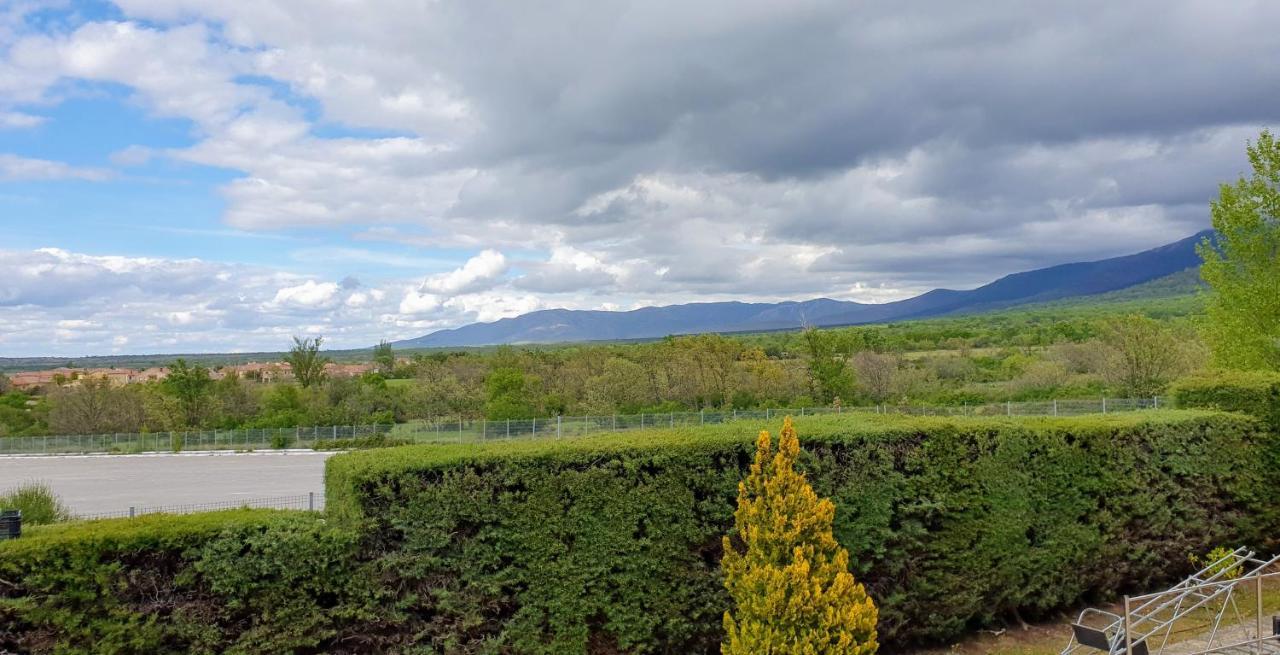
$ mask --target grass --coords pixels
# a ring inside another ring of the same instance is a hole
[[[47,484],[40,482],[28,482],[20,485],[4,494],[0,494],[0,509],[9,510],[16,509],[21,511],[23,524],[32,526],[59,523],[70,519],[72,514]]]

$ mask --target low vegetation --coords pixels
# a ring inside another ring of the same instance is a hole
[[[40,482],[27,482],[7,491],[0,492],[0,510],[21,510],[23,525],[28,526],[45,525],[69,520],[72,516],[69,510],[47,484]]]
[[[762,335],[675,337],[651,343],[424,353],[398,359],[386,344],[378,348],[378,370],[359,377],[325,377],[316,340],[300,342],[291,356],[299,370],[311,370],[299,380],[259,381],[230,375],[219,379],[201,365],[175,361],[165,381],[114,386],[104,380],[80,379],[29,392],[11,390],[0,397],[0,435],[87,434],[278,428],[403,422],[441,417],[498,420],[570,415],[772,408],[828,405],[915,404],[964,404],[1080,397],[1155,395],[1177,376],[1201,368],[1207,356],[1191,325],[1137,315],[1083,315],[1077,319],[1043,320],[1032,314],[1002,314],[979,321],[970,318]]]
[[[733,607],[721,570],[722,538],[732,530],[740,482],[753,460],[752,426],[740,424],[477,446],[408,446],[344,454],[331,459],[326,475],[329,515],[249,511],[66,524],[32,529],[28,537],[0,546],[0,636],[0,648],[23,652],[406,652],[412,642],[428,652],[586,653],[717,652],[723,613]],[[1148,588],[1185,572],[1189,556],[1226,542],[1272,549],[1280,523],[1276,437],[1244,414],[1172,411],[1062,419],[958,419],[861,416],[807,418],[796,422],[804,441],[796,463],[816,493],[835,503],[830,534],[849,551],[849,567],[879,607],[878,639],[896,646],[954,638],[968,628],[1012,616],[1034,619],[1075,603],[1130,588]]]

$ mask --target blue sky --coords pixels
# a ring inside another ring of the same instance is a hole
[[[879,303],[939,287],[966,288],[1018,270],[1139,251],[1203,230],[1216,185],[1244,170],[1243,145],[1278,112],[1280,43],[1271,35],[1280,7],[1250,3],[1230,12],[1198,2],[1078,3],[1046,9],[1013,2],[973,7],[835,2],[551,2],[536,7],[504,2],[388,0],[353,11],[343,0],[118,0],[111,2],[9,0],[0,14],[0,356],[279,349],[295,334],[322,335],[335,347],[356,347],[549,307],[616,309],[690,301],[837,298]]]

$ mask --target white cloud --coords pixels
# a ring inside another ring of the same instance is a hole
[[[47,119],[45,117],[19,112],[12,111],[8,112],[0,111],[0,129],[24,129],[36,127],[45,123]]]
[[[470,259],[462,266],[452,271],[427,277],[421,285],[421,291],[434,294],[449,296],[480,291],[493,287],[509,268],[504,254],[494,250],[485,250]]]
[[[339,299],[340,288],[338,284],[329,282],[319,283],[313,280],[308,280],[302,284],[283,288],[277,291],[273,300],[274,304],[304,308],[315,308],[319,309],[332,307]]]
[[[93,181],[101,181],[111,178],[110,171],[97,168],[78,167],[59,162],[0,153],[0,180],[19,181],[75,179]]]
[[[291,266],[304,271],[310,258],[402,269],[404,277],[353,289],[316,276],[192,261],[95,258],[58,251],[16,253],[19,266],[0,261],[0,305],[56,313],[76,301],[105,326],[114,314],[97,297],[135,304],[139,324],[172,331],[170,316],[193,312],[178,340],[207,324],[268,342],[293,329],[336,330],[334,339],[375,336],[371,315],[387,330],[426,330],[538,307],[634,307],[637,303],[817,296],[885,301],[937,286],[968,287],[1020,269],[1139,250],[1201,229],[1216,183],[1243,170],[1242,144],[1262,124],[1275,122],[1280,69],[1262,64],[1280,55],[1272,30],[1280,8],[1263,3],[1231,13],[1198,2],[1097,3],[1047,10],[1012,3],[984,14],[941,3],[922,9],[816,0],[793,3],[663,2],[635,5],[556,3],[489,12],[473,2],[389,0],[351,20],[350,4],[301,0],[118,0],[121,20],[91,20],[73,12],[38,26],[23,19],[43,3],[13,1],[0,10],[0,128],[36,128],[50,107],[98,85],[119,85],[148,115],[188,120],[193,146],[168,149],[133,144],[110,155],[114,166],[135,167],[157,158],[235,172],[221,188],[228,234],[284,233],[293,240],[350,229],[355,240],[397,243],[396,251],[321,245],[298,250]],[[0,153],[0,180],[119,180],[107,169]],[[446,249],[480,253],[452,271],[457,262]]]

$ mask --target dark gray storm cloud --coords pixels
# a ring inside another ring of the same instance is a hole
[[[762,297],[901,295],[935,286],[969,287],[1019,269],[1124,254],[1180,238],[1204,228],[1216,185],[1244,170],[1244,143],[1280,115],[1280,2],[901,2],[680,0],[516,3],[491,0],[386,0],[352,15],[350,3],[307,0],[116,0],[126,18],[144,20],[131,34],[171,45],[178,55],[203,52],[182,39],[198,39],[218,61],[191,60],[190,69],[234,72],[201,107],[202,142],[173,156],[244,173],[225,187],[228,224],[243,230],[349,226],[366,239],[400,240],[427,248],[491,249],[528,262],[485,278],[484,291],[513,307],[528,305],[530,294],[606,297],[616,304],[719,296]],[[173,113],[189,112],[178,76],[130,78],[136,67],[119,62],[86,72],[140,89],[140,100]],[[450,306],[448,290],[408,298],[400,305],[424,316]],[[319,137],[319,123],[365,129],[342,138]],[[277,81],[289,94],[269,94],[244,79]],[[55,47],[34,43],[31,58]],[[469,306],[495,306],[489,296]]]

